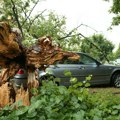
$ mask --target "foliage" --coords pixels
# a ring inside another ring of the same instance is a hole
[[[119,25],[120,23],[120,0],[112,0],[112,5],[110,9],[110,13],[116,14],[115,15],[115,17],[113,17],[112,25]],[[108,1],[110,0],[106,0],[104,1]]]
[[[112,42],[108,41],[103,35],[99,34],[94,34],[94,35],[82,40],[81,51],[84,52],[88,53],[95,58],[103,62],[105,62],[107,59],[108,63],[111,58],[112,60],[112,52],[114,48],[114,44],[113,46]],[[89,39],[89,43],[88,41]]]
[[[67,38],[63,41],[62,41],[61,45],[63,49],[70,51],[79,51],[77,52],[81,51],[81,46],[80,48],[81,43],[81,39],[82,40],[80,36],[77,35],[76,34],[76,32],[74,32],[72,33],[76,35],[72,35],[74,36]]]
[[[0,120],[11,120],[9,119],[16,120],[47,120],[45,119],[52,120],[79,120],[119,120],[120,118],[120,104],[119,97],[115,97],[114,95],[110,94],[104,94],[94,93],[94,94],[89,92],[89,89],[84,87],[83,84],[79,83],[75,84],[72,79],[72,85],[68,88],[67,88],[63,86],[58,86],[51,81],[46,82],[44,81],[42,86],[38,89],[36,90],[32,90],[35,94],[35,92],[40,93],[36,96],[32,97],[31,102],[31,106],[21,106],[21,101],[18,102],[11,106],[7,106],[0,111]],[[16,104],[18,105],[17,109],[14,109]],[[85,80],[90,80],[90,76],[87,76],[89,77]]]
[[[63,16],[58,15],[53,12],[51,12],[46,16],[42,16],[38,18],[40,19],[36,19],[34,23],[33,23],[29,32],[33,34],[34,34],[35,37],[43,36],[45,35],[50,36],[54,39],[56,40],[62,36],[64,36],[65,32],[65,28],[66,30],[65,26],[66,22],[65,21],[65,17]]]
[[[116,14],[115,18],[114,16],[113,19],[112,25],[119,25],[120,23],[120,6],[119,8],[120,4],[120,1],[118,0],[113,0],[113,4],[110,10],[110,12]]]
[[[74,50],[72,51],[80,50],[79,44],[80,42],[80,37],[79,37],[73,34],[76,34],[76,29],[71,30],[70,32],[66,30],[66,18],[63,16],[58,15],[53,12],[52,12],[45,10],[39,12],[39,11],[35,14],[34,10],[38,3],[42,1],[42,0],[2,0],[0,8],[0,14],[1,12],[0,19],[2,22],[3,20],[7,21],[14,27],[18,27],[21,31],[24,38],[23,44],[27,46],[29,46],[35,43],[36,42],[36,38],[38,38],[42,36],[51,36],[53,40],[54,40],[59,44],[60,42],[61,47],[62,47],[67,50]]]
[[[63,49],[71,51],[81,51],[81,45],[82,41],[80,36],[82,35],[80,34],[79,34],[77,30],[81,25],[77,26],[77,27],[70,31],[67,31],[66,28],[66,18],[63,16],[58,15],[53,12],[50,12],[46,10],[40,11],[42,12],[37,12],[36,14],[32,14],[35,8],[38,4],[38,3],[42,1],[43,0],[16,0],[18,1],[12,0],[2,0],[0,11],[1,13],[1,17],[0,15],[1,20],[6,20],[14,27],[18,27],[21,31],[23,33],[24,39],[23,44],[27,46],[33,45],[36,41],[37,38],[47,35],[52,37],[53,41],[54,39],[56,44],[57,41],[57,44],[61,46]],[[85,40],[90,44],[92,43],[88,40]],[[100,49],[96,50],[99,51],[99,50]],[[103,59],[102,57],[101,59]]]
[[[41,0],[16,0],[18,1],[14,0],[1,0],[3,1],[1,7],[0,11],[1,13],[1,21],[5,21],[9,22],[9,23],[11,26],[16,28],[16,27],[20,29],[21,32],[24,39],[26,40],[26,39],[30,41],[30,40],[34,39],[34,38],[30,32],[29,33],[30,28],[30,24],[31,25],[33,24],[30,22],[34,22],[37,18],[33,17],[33,19],[31,16],[33,11],[35,7],[39,2]],[[41,14],[43,13],[39,14],[39,17]]]
[[[120,44],[119,44],[118,48],[115,53],[115,59],[118,59],[116,58],[120,57]]]

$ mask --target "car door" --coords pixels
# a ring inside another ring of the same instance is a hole
[[[105,83],[103,84],[107,83],[106,84],[109,82],[109,78],[111,71],[112,70],[108,67],[107,66],[105,67],[100,63],[96,60],[89,56],[85,54],[80,53],[82,54],[80,54],[79,67],[79,72],[80,76],[78,76],[78,80],[81,80],[81,77],[84,81],[85,80],[87,76],[91,75],[92,76],[90,82],[92,85],[96,84],[94,85]]]
[[[98,80],[99,82],[100,78],[100,73],[99,75],[100,72],[98,71],[101,71],[99,68],[98,62],[96,60],[89,56],[85,54],[79,53],[80,57],[80,58],[77,64],[76,65],[76,71],[74,72],[70,71],[74,74],[72,75],[78,79],[78,81],[85,81],[86,80],[86,76],[87,78],[90,74],[91,78],[90,83],[95,84],[96,80]]]

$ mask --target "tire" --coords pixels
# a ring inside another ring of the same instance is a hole
[[[112,79],[112,85],[117,88],[120,88],[120,72],[116,72],[113,76]]]

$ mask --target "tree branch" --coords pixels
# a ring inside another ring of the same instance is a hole
[[[21,8],[24,14],[26,19],[29,19],[30,22],[30,18],[26,18],[28,17],[26,13],[23,8]],[[24,24],[24,22],[23,22],[21,26],[25,25]],[[25,22],[26,22],[26,21],[25,20]]]
[[[39,14],[32,20],[30,22],[29,26],[27,30],[29,32],[30,29],[35,20],[47,10],[46,8],[45,10],[44,10]]]
[[[20,30],[22,34],[23,39],[24,37],[23,31],[21,25],[19,21],[17,9],[13,0],[11,0],[11,2],[13,6],[12,8],[13,12],[14,15],[18,25],[18,27]]]
[[[69,32],[66,36],[59,38],[57,39],[59,40],[66,39],[64,38],[75,36],[70,34],[74,33],[73,32],[83,25],[84,24],[81,24]]]
[[[38,4],[39,0],[37,0],[30,12],[29,14],[24,21],[22,25],[23,27],[25,23],[27,20],[27,18],[28,20],[30,16],[37,4]]]

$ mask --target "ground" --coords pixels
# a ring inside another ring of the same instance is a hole
[[[103,93],[110,93],[120,96],[120,88],[108,87],[91,87],[93,88],[89,88],[90,92],[94,93],[98,93],[98,92],[102,94]]]

